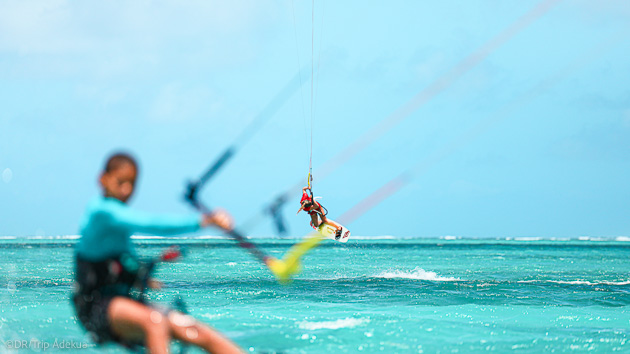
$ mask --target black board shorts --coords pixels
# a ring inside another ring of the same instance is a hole
[[[116,342],[128,347],[135,347],[140,343],[131,343],[118,336],[112,331],[109,319],[108,312],[111,301],[117,297],[131,298],[129,291],[135,277],[121,269],[119,261],[115,258],[97,262],[86,261],[77,256],[75,272],[75,288],[72,296],[72,300],[77,318],[94,342],[100,345],[109,342]],[[117,265],[111,266],[117,261]],[[118,269],[114,273],[112,269]]]
[[[77,318],[88,333],[93,341],[98,344],[103,344],[109,342],[120,342],[121,338],[114,334],[111,329],[108,314],[109,306],[114,297],[110,296],[100,297],[88,294],[75,293],[72,298]]]

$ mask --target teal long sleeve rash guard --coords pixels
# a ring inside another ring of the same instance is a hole
[[[200,216],[196,215],[186,216],[163,215],[146,213],[131,209],[124,203],[114,198],[104,197],[98,197],[89,203],[80,228],[81,236],[75,250],[78,256],[88,261],[98,262],[109,258],[116,257],[124,253],[128,253],[135,256],[136,254],[130,237],[136,233],[141,233],[165,236],[193,232],[200,230]]]

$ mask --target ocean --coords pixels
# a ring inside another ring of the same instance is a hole
[[[603,239],[585,237],[578,239],[508,238],[498,239],[355,237],[345,244],[327,240],[303,259],[303,271],[288,285],[279,284],[265,267],[231,240],[211,237],[189,238],[135,238],[139,253],[146,257],[155,256],[171,245],[178,244],[187,252],[180,262],[160,264],[154,275],[166,285],[162,291],[148,293],[152,301],[167,305],[177,296],[183,297],[191,315],[219,330],[251,353],[309,353],[380,352],[391,353],[550,352],[630,352],[630,237]],[[116,345],[95,347],[75,319],[69,298],[73,283],[73,247],[77,237],[48,237],[28,238],[0,237],[0,352],[113,352],[125,352]],[[297,239],[257,239],[251,239],[270,254],[280,258]]]

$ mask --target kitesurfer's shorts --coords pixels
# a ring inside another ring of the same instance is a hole
[[[102,344],[109,342],[116,342],[129,347],[134,346],[134,343],[127,343],[112,331],[108,313],[111,302],[115,297],[129,297],[128,285],[119,284],[121,279],[131,282],[132,281],[121,277],[122,273],[120,263],[115,259],[110,259],[98,262],[91,262],[84,260],[77,256],[75,273],[75,288],[72,296],[72,300],[77,318],[96,344]]]
[[[73,301],[77,317],[94,342],[101,344],[112,341],[116,342],[120,342],[120,338],[114,334],[111,330],[108,314],[109,306],[113,298],[109,296],[105,297],[101,297],[97,295],[89,294],[83,294],[75,293],[73,297]]]
[[[149,304],[140,299],[133,299],[130,295],[129,289],[136,279],[134,274],[127,274],[117,259],[110,259],[98,262],[90,262],[77,257],[75,273],[75,287],[72,298],[77,318],[96,344],[103,344],[109,342],[116,342],[130,349],[136,349],[144,344],[142,342],[130,341],[120,337],[112,331],[108,313],[112,300],[118,297],[128,298],[151,307],[166,317],[172,309]]]
[[[135,351],[145,344],[141,341],[128,340],[119,336],[112,331],[108,315],[108,310],[111,302],[115,297],[101,297],[88,296],[75,293],[73,297],[73,301],[77,317],[94,342],[100,345],[110,342],[115,342]],[[172,308],[142,302],[167,318],[172,311]]]

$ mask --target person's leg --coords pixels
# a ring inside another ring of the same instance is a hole
[[[144,341],[148,351],[153,354],[164,353],[168,353],[170,342],[170,333],[168,319],[155,309],[133,300],[123,297],[115,297],[110,303],[108,310],[108,316],[112,332],[125,341],[133,342]]]
[[[311,219],[311,223],[315,229],[316,228],[320,225],[318,214],[319,213],[313,212],[311,213],[310,214]]]
[[[177,339],[200,347],[210,353],[225,353],[229,354],[236,353],[243,353],[243,351],[235,344],[210,327],[196,320],[192,317],[176,311],[171,311],[168,316],[169,323],[172,336]]]
[[[321,219],[321,223],[325,223],[329,224],[330,223],[326,216],[322,214],[320,214]]]

